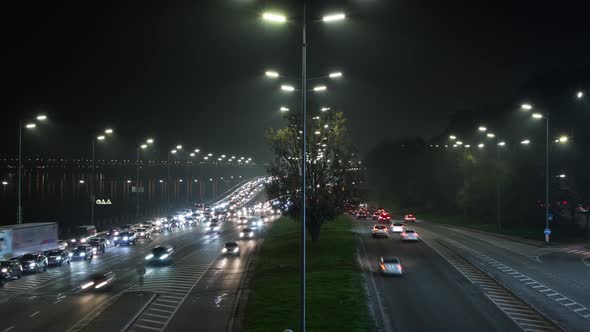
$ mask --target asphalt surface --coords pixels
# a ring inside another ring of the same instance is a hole
[[[154,234],[151,239],[139,240],[135,246],[110,247],[105,254],[96,256],[89,262],[77,261],[68,266],[49,268],[47,272],[26,276],[19,280],[9,282],[0,291],[0,332],[17,331],[83,331],[101,318],[101,314],[124,293],[135,291],[156,292],[158,296],[152,303],[166,301],[168,313],[160,312],[163,318],[154,316],[150,320],[161,324],[140,321],[147,318],[141,314],[129,330],[169,331],[194,330],[192,325],[183,326],[187,320],[209,321],[209,317],[216,317],[207,326],[212,330],[224,330],[230,317],[243,270],[255,244],[255,240],[239,241],[243,253],[237,257],[221,257],[221,250],[225,242],[239,239],[239,230],[244,227],[230,221],[223,223],[220,234],[209,234],[204,226],[200,225]],[[170,244],[176,249],[172,264],[165,266],[147,266],[144,279],[141,284],[135,268],[144,266],[144,257],[151,248],[159,244]],[[117,278],[111,289],[98,293],[81,291],[79,287],[89,275],[103,271],[113,271]],[[253,201],[260,201],[262,196],[258,195]],[[170,322],[174,328],[166,328]],[[141,325],[152,328],[141,329]],[[199,308],[195,314],[194,308]]]
[[[448,227],[425,222],[416,224],[414,228],[428,236],[444,241],[449,245],[457,248],[464,257],[481,268],[566,331],[589,331],[590,322],[590,266],[586,264],[590,254],[590,250],[582,246],[568,247],[553,246],[547,247],[540,242],[518,241],[460,228]]]
[[[451,265],[423,241],[403,243],[398,234],[391,234],[390,238],[379,238],[375,239],[371,237],[371,226],[376,222],[368,220],[357,221],[356,230],[362,240],[361,263],[369,274],[369,292],[375,307],[376,315],[382,320],[381,329],[387,331],[519,331],[520,329],[507,315],[496,307],[482,292],[477,286],[471,283]],[[398,256],[405,272],[402,277],[384,276],[379,273],[377,261],[382,256]]]

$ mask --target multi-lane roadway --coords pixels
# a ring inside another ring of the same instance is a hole
[[[590,285],[587,281],[590,271],[585,261],[590,255],[590,250],[583,247],[547,247],[538,242],[497,236],[455,227],[447,227],[420,220],[415,223],[406,223],[408,227],[417,231],[421,239],[415,243],[402,242],[399,234],[391,233],[389,238],[371,238],[371,227],[376,220],[355,220],[356,230],[361,240],[360,257],[361,264],[367,272],[370,300],[380,328],[385,331],[521,331],[587,331],[590,324]],[[404,277],[386,277],[379,274],[377,259],[382,256],[398,256],[404,269]]]
[[[240,230],[243,226],[231,221],[223,222],[219,234],[211,234],[206,227],[199,226],[182,228],[154,235],[151,239],[139,240],[135,246],[110,247],[106,254],[96,256],[89,262],[77,261],[68,266],[50,268],[47,272],[26,276],[19,280],[9,282],[0,291],[0,332],[17,331],[73,331],[118,330],[123,321],[130,331],[193,331],[195,326],[190,322],[199,321],[201,326],[211,330],[225,330],[232,314],[242,275],[259,238],[239,241]],[[92,274],[100,271],[112,271],[117,277],[111,289],[103,292],[87,292],[80,289],[80,285]],[[145,256],[152,247],[163,244],[172,245],[175,250],[174,259],[171,264],[160,266],[145,266]],[[229,257],[220,254],[225,242],[238,240],[241,250],[241,256]],[[249,204],[261,201],[264,195],[259,194],[251,198]],[[145,276],[141,280],[137,272],[138,267],[145,267]],[[132,299],[140,294],[141,300]],[[113,319],[113,315],[126,317]]]

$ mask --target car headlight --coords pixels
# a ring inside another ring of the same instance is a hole
[[[79,254],[81,257],[85,257],[86,255],[87,254],[83,252]]]
[[[80,241],[81,243],[85,243],[86,241],[86,239],[81,239]]]
[[[244,233],[242,231],[240,234],[240,237],[243,237],[244,235]]]
[[[6,268],[2,268],[1,272],[3,273],[7,273],[8,271],[8,269]]]
[[[58,256],[54,259],[58,260],[62,260],[62,257],[60,256]]]
[[[124,237],[123,238],[124,241],[128,241],[129,239],[130,238],[126,236]]]
[[[30,263],[29,266],[31,268],[35,267],[37,265],[34,263]]]
[[[239,251],[239,247],[238,249],[237,247],[233,249],[233,251],[234,253]]]
[[[145,234],[146,233],[142,232],[141,231],[140,236],[144,236]]]
[[[71,239],[70,241],[74,243],[76,242],[76,239]]]
[[[160,257],[159,259],[161,260],[164,260],[169,257],[169,254],[164,254],[161,256]]]
[[[116,236],[119,235],[119,232],[115,231],[117,232],[114,232],[115,237]]]
[[[92,248],[93,253],[96,253],[97,252],[97,248]]]
[[[223,248],[222,251],[223,253],[227,252],[227,248]]]
[[[250,232],[249,236],[253,236],[255,234],[252,232]]]
[[[154,257],[154,255],[153,254],[149,254],[144,258],[147,260],[148,260]]]
[[[114,239],[114,241],[116,241],[120,238],[116,236],[115,236]]]
[[[73,257],[74,254],[72,253],[68,253],[69,258],[70,257]]]
[[[83,289],[85,289],[95,284],[93,283],[95,282],[90,281],[92,282],[89,282],[85,284],[84,284],[80,287]]]

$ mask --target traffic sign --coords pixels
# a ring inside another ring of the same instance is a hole
[[[551,234],[551,230],[548,228],[547,227],[544,231],[544,233],[547,237],[548,236]]]

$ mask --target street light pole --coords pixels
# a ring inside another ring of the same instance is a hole
[[[91,215],[91,225],[94,225],[94,215],[95,195],[94,189],[95,175],[95,139],[93,135],[92,140],[92,170],[91,175],[92,173],[92,179],[90,185],[91,188],[90,191]]]
[[[22,120],[19,120],[19,141],[18,164],[18,197],[17,220],[18,225],[23,223],[22,208],[22,129],[23,125]]]
[[[306,155],[307,133],[307,123],[306,125],[307,107],[306,102],[307,94],[306,81],[307,83],[306,64],[306,49],[307,45],[306,40],[306,1],[303,1],[302,43],[302,115],[302,159],[302,184],[302,210],[301,233],[301,282],[301,318],[301,331],[306,332],[306,198]]]
[[[136,165],[136,184],[135,182],[136,190],[136,217],[139,218],[139,198],[140,188],[139,171],[140,165],[139,167],[140,157],[140,147],[137,148]]]
[[[550,145],[549,140],[549,112],[547,111],[545,116],[546,124],[546,179],[546,187],[545,208],[546,212],[545,219],[545,224],[546,228],[549,228],[549,149]]]

